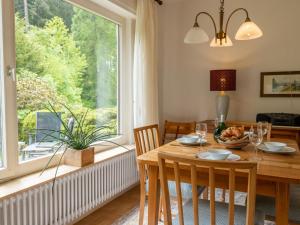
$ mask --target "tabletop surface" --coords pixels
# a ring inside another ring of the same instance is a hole
[[[266,153],[259,150],[259,156],[261,156],[262,160],[258,162],[258,168],[257,172],[258,178],[265,179],[270,179],[274,180],[278,179],[283,182],[296,183],[300,183],[300,154],[297,142],[293,140],[288,139],[284,139],[272,138],[271,141],[278,141],[286,143],[288,146],[296,149],[295,153],[286,155]],[[138,156],[138,162],[150,165],[158,165],[158,158],[157,156],[159,151],[173,153],[190,157],[195,157],[197,152],[206,151],[211,148],[225,148],[224,146],[214,141],[212,134],[208,134],[207,139],[208,143],[202,147],[198,146],[186,146],[182,145],[176,141],[171,142],[151,151],[148,152],[142,155]],[[234,154],[240,155],[242,161],[243,160],[248,161],[255,154],[254,147],[255,146],[249,145],[241,150],[230,150]]]

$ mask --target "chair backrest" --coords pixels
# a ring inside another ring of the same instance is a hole
[[[160,141],[160,136],[159,129],[157,124],[153,125],[151,125],[143,127],[135,128],[134,131],[134,135],[136,146],[136,150],[137,156],[138,156],[147,152],[154,149],[159,147],[161,142]]]
[[[189,134],[195,132],[196,124],[196,122],[195,121],[191,122],[173,122],[165,120],[163,139],[163,145],[166,141],[167,140],[173,140],[177,139],[178,135],[180,135]],[[172,135],[172,137],[169,137],[169,135]]]
[[[248,130],[252,127],[255,128],[257,127],[257,123],[255,122],[236,121],[226,121],[226,126],[242,126],[246,129],[244,130]],[[272,124],[270,123],[268,123],[267,134],[267,140],[270,141],[271,136]]]
[[[56,141],[56,137],[60,137],[61,123],[60,116],[61,118],[61,113],[58,113],[59,119],[57,116],[54,112],[37,112],[36,115],[36,142],[47,142]],[[47,135],[51,135],[53,137],[51,137]]]
[[[183,170],[180,170],[180,165],[184,164],[184,167],[190,170],[192,189],[192,199],[193,207],[194,225],[199,225],[198,206],[197,179],[199,174],[205,171],[209,172],[210,202],[210,224],[215,225],[216,212],[215,211],[215,175],[216,169],[224,169],[224,172],[228,171],[229,179],[229,202],[228,219],[229,217],[228,225],[234,225],[234,197],[236,172],[242,170],[248,172],[248,192],[246,216],[246,225],[253,225],[255,216],[256,179],[257,165],[255,162],[243,162],[221,161],[212,161],[180,156],[168,153],[158,152],[160,179],[164,201],[163,200],[164,208],[164,224],[172,225],[172,218],[170,204],[170,197],[168,187],[168,178],[171,178],[167,174],[173,167],[175,178],[178,205],[179,223],[180,225],[184,225],[183,216],[182,200],[181,191],[181,178],[180,174]],[[187,173],[184,174],[186,178]]]

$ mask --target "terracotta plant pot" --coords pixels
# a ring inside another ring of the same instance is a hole
[[[79,167],[83,167],[91,164],[94,163],[94,147],[89,147],[89,148],[82,150],[80,150],[68,149],[65,154],[64,158],[64,162],[65,164]]]

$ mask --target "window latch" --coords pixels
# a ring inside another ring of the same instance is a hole
[[[15,82],[16,80],[16,71],[14,67],[8,66],[7,74],[10,79]]]

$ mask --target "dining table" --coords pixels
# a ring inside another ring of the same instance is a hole
[[[258,154],[261,159],[257,161],[257,169],[256,194],[275,198],[276,222],[277,225],[288,225],[289,197],[290,184],[300,184],[300,154],[298,145],[295,140],[285,139],[271,138],[271,141],[281,142],[286,143],[288,147],[294,148],[296,151],[291,154],[278,154],[259,151]],[[226,147],[214,140],[213,134],[208,134],[206,138],[207,144],[200,146],[187,146],[181,144],[176,140],[136,157],[140,168],[147,168],[148,184],[148,225],[154,225],[158,224],[158,214],[160,194],[161,192],[159,178],[158,153],[165,152],[187,157],[196,157],[197,153],[207,151],[210,149],[223,149]],[[251,161],[255,153],[255,147],[251,144],[239,150],[230,150],[234,154],[239,155],[241,161]],[[216,187],[226,189],[228,189],[228,171],[218,170],[215,179]],[[242,172],[237,173],[236,182],[236,191],[247,192],[247,174]],[[190,173],[184,165],[180,167],[180,178],[182,182],[191,183]],[[208,173],[203,172],[197,176],[197,184],[203,186],[208,186],[209,180]],[[174,170],[170,167],[167,171],[169,180],[174,180]]]

